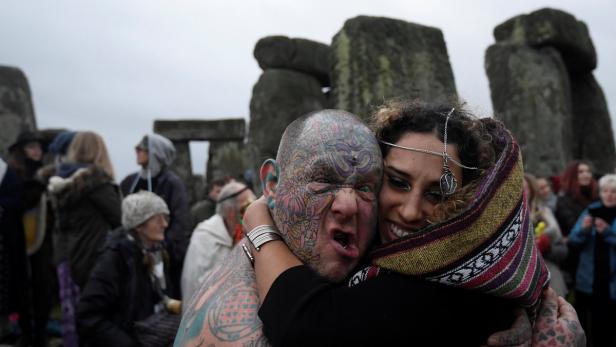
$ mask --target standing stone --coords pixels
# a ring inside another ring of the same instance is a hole
[[[32,101],[30,88],[26,76],[20,69],[6,66],[0,66],[0,157],[6,158],[8,152],[8,148],[22,131],[28,130],[32,131],[36,130],[36,121]]]
[[[321,82],[322,86],[330,86],[329,76],[330,64],[330,49],[328,45],[313,41],[299,38],[289,38],[285,36],[269,36],[259,40],[256,45],[254,51],[254,55],[259,65],[263,70],[272,69],[284,69],[302,72],[317,78]]]
[[[561,123],[555,129],[563,141],[554,142],[553,151],[558,152],[563,151],[566,159],[584,159],[594,164],[594,169],[599,172],[612,172],[616,157],[616,151],[609,113],[602,90],[592,74],[597,65],[597,55],[586,24],[577,20],[574,16],[562,11],[546,8],[524,15],[513,17],[495,28],[494,35],[498,45],[506,44],[523,46],[538,52],[547,48],[555,50],[566,66],[568,83],[562,85],[561,89],[568,88],[569,100],[566,107],[571,107],[571,120],[563,118]],[[518,105],[519,115],[514,111],[508,111],[515,117],[521,117],[518,122],[508,119],[514,128],[513,132],[517,134],[528,132],[528,135],[521,135],[520,142],[531,150],[543,151],[545,143],[534,139],[543,135],[543,129],[555,127],[550,111],[540,117],[540,123],[528,127],[521,121],[529,117],[523,109],[532,106],[532,102],[526,106]],[[486,59],[486,67],[491,84],[492,96],[495,111],[507,109],[504,103],[511,86],[506,83],[498,83],[503,77],[498,69],[488,69],[489,65],[506,65],[510,58],[505,55],[514,53],[492,54],[489,50]],[[545,71],[537,70],[535,74],[524,75],[539,86],[554,70],[546,66]],[[543,98],[546,104],[557,106],[551,101],[557,101],[551,88],[542,92],[538,89],[535,99]],[[541,158],[533,154],[526,157],[529,168],[546,167]],[[528,60],[517,65],[537,66],[530,54],[519,58]],[[551,172],[535,172],[541,174],[557,174],[564,168],[564,164],[559,168]],[[519,77],[512,74],[511,78]],[[555,113],[561,111],[552,109]]]
[[[600,173],[606,173],[613,172],[616,162],[616,149],[613,134],[611,120],[604,95],[592,73],[581,73],[571,76],[573,116],[573,157],[585,160],[591,163],[595,172]]]
[[[526,170],[537,175],[551,175],[559,173],[570,159],[572,136],[570,130],[572,119],[571,99],[569,81],[566,68],[558,52],[552,48],[535,49],[527,46],[513,43],[498,43],[489,47],[486,54],[485,67],[489,78],[492,101],[496,117],[502,120],[518,140],[522,151]]]
[[[359,16],[346,21],[342,29],[334,36],[331,47],[332,57],[332,69],[330,74],[334,107],[352,112],[364,119],[368,119],[372,109],[390,98],[420,98],[431,101],[444,101],[456,96],[455,82],[442,32],[438,29],[393,19],[378,17]]]
[[[555,9],[545,8],[528,14],[514,17],[501,24],[494,29],[494,36],[498,43],[505,41],[525,44],[535,47],[552,47],[557,49],[561,54],[566,64],[571,71],[591,71],[595,69],[597,64],[597,55],[586,24],[568,13]]]
[[[321,89],[321,84],[315,77],[299,72],[282,69],[267,69],[262,74],[253,89],[250,105],[250,121],[247,146],[250,152],[250,161],[254,166],[255,173],[266,158],[275,158],[280,140],[285,128],[294,120],[301,116],[310,112],[327,108],[327,100]]]

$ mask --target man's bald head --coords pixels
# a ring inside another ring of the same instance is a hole
[[[296,120],[287,127],[280,143],[276,163],[270,162],[265,164],[260,175],[264,183],[264,193],[268,197],[272,215],[286,242],[294,253],[323,275],[333,280],[340,280],[355,266],[359,258],[358,254],[363,254],[373,233],[376,219],[376,199],[380,185],[382,170],[382,160],[378,144],[368,127],[352,114],[338,110],[323,110],[311,113]]]

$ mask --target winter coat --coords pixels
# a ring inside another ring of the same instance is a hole
[[[590,295],[593,294],[594,274],[595,261],[594,257],[595,247],[595,240],[597,233],[594,226],[589,230],[582,229],[582,222],[585,216],[589,214],[588,209],[585,209],[579,217],[569,237],[569,243],[573,245],[581,247],[581,251],[576,276],[576,290]],[[616,301],[616,220],[614,220],[610,226],[604,231],[604,239],[609,246],[609,293],[611,300]],[[587,207],[592,208],[601,206],[602,202],[595,202]]]
[[[563,236],[568,236],[572,230],[578,218],[582,212],[588,205],[587,203],[580,202],[576,200],[569,194],[564,194],[558,196],[555,213],[554,213],[560,227]]]
[[[56,234],[54,238],[55,264],[68,260],[73,280],[82,289],[95,264],[98,253],[106,238],[108,232],[121,225],[121,200],[118,188],[113,182],[112,178],[100,167],[75,164],[64,164],[60,168],[57,176],[51,178],[48,187],[56,218]]]
[[[124,196],[143,190],[150,190],[164,199],[170,211],[169,225],[165,232],[165,247],[170,256],[170,273],[174,289],[169,292],[170,297],[181,299],[180,286],[180,280],[183,262],[189,243],[191,231],[189,224],[191,220],[188,204],[188,198],[184,184],[178,176],[168,168],[171,164],[175,156],[175,150],[169,140],[159,135],[148,134],[148,167],[123,179],[120,186]]]
[[[0,159],[0,315],[16,311],[20,302],[23,298],[22,294],[27,282],[27,260],[22,219],[24,208],[23,196],[24,192],[22,183],[17,174]]]
[[[78,333],[81,341],[87,346],[112,346],[117,347],[138,345],[134,335],[134,323],[147,318],[155,312],[155,306],[160,303],[163,298],[160,291],[154,285],[147,265],[144,264],[144,254],[137,240],[129,235],[121,226],[110,234],[98,261],[82,293],[76,312]]]

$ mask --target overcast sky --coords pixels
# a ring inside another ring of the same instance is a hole
[[[556,8],[569,12],[587,24],[598,54],[598,67],[594,73],[602,87],[613,115],[616,99],[616,48],[613,32],[616,5],[607,0],[563,1],[465,1],[357,0],[353,1],[313,0],[296,1],[268,0],[175,1],[153,0],[112,0],[90,1],[65,0],[43,1],[3,0],[0,4],[0,64],[20,67],[29,79],[39,128],[62,127],[79,130],[95,130],[103,136],[109,148],[118,179],[136,169],[133,147],[144,133],[152,131],[153,119],[192,118],[198,119],[243,118],[248,120],[251,91],[261,72],[252,54],[255,43],[264,36],[277,35],[306,38],[329,44],[346,19],[361,15],[385,16],[439,28],[443,31],[459,94],[480,113],[489,114],[492,109],[487,78],[483,67],[485,49],[494,42],[492,31],[495,26],[514,16],[546,7]],[[205,147],[197,147],[196,158],[205,159]],[[202,172],[202,162],[196,164]]]

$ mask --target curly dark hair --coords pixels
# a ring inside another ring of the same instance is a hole
[[[462,177],[461,188],[454,194],[435,206],[435,212],[431,222],[441,221],[460,213],[471,201],[479,180],[487,170],[494,166],[496,155],[495,147],[488,129],[493,123],[488,124],[466,111],[463,105],[457,102],[445,103],[428,103],[418,100],[409,101],[391,101],[379,107],[373,116],[371,123],[371,127],[377,139],[391,143],[396,143],[406,133],[432,133],[444,142],[444,127],[447,114],[454,108],[448,122],[448,144],[456,145],[462,163],[466,166],[479,168],[478,170],[462,169]],[[380,142],[383,159],[387,156],[391,147]]]

